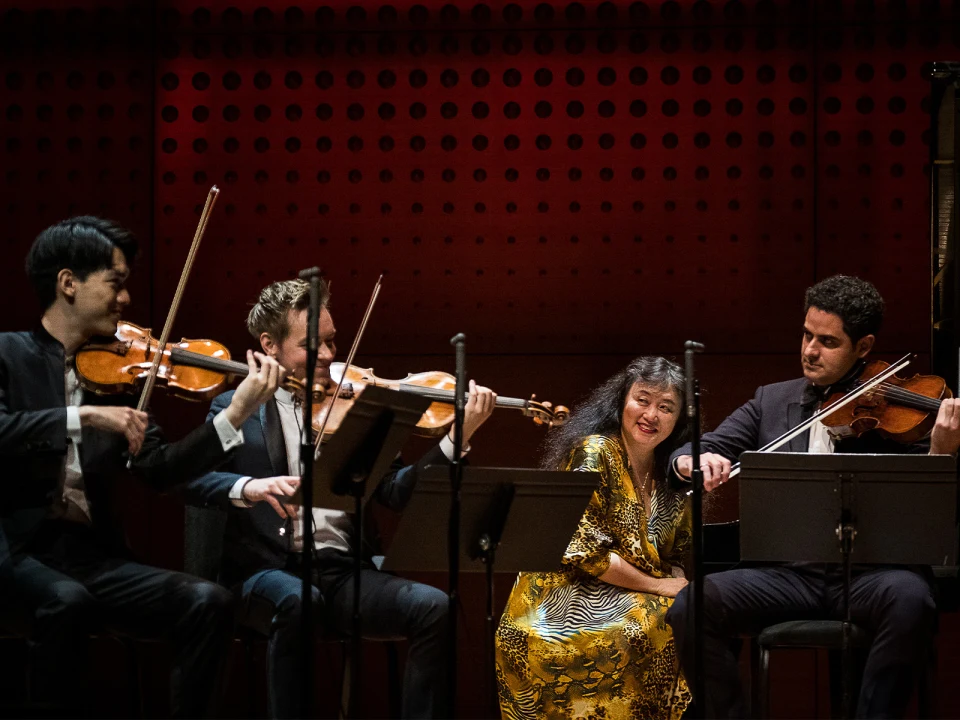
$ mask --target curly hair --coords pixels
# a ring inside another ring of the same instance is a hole
[[[683,371],[679,365],[665,358],[656,356],[642,356],[632,361],[623,369],[594,390],[583,402],[576,406],[567,422],[549,433],[544,444],[545,451],[541,466],[546,469],[557,469],[566,459],[573,448],[585,437],[598,434],[620,437],[623,414],[628,394],[633,385],[638,382],[660,389],[671,389],[678,395],[680,409],[685,405],[685,383]],[[670,436],[657,446],[654,452],[655,464],[658,479],[666,478],[670,454],[687,440],[688,425],[679,418]]]
[[[259,340],[261,334],[268,333],[276,343],[282,343],[290,333],[289,310],[301,311],[308,308],[310,301],[310,283],[299,278],[272,283],[262,290],[256,303],[249,312],[246,323],[248,330],[255,340]],[[328,285],[320,279],[320,308],[328,307],[330,295]]]
[[[839,316],[843,323],[843,330],[854,343],[868,335],[876,335],[882,324],[884,309],[884,301],[874,285],[869,282],[856,277],[843,275],[834,275],[819,282],[807,289],[805,296],[804,315],[812,307]]]

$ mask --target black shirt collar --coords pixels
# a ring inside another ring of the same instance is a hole
[[[48,332],[42,323],[38,322],[33,331],[33,336],[36,342],[44,351],[52,353],[62,358],[66,355],[62,343]]]

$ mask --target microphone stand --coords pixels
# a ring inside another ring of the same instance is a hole
[[[314,450],[312,434],[313,400],[312,387],[319,346],[319,322],[320,270],[316,266],[299,272],[299,277],[310,282],[310,300],[307,324],[306,390],[304,399],[301,444],[301,456],[302,530],[301,569],[302,586],[301,597],[301,635],[302,645],[301,716],[305,718],[312,717],[312,694],[314,647],[312,590],[313,586],[312,570],[313,516],[313,478]]]
[[[693,631],[693,695],[697,717],[707,717],[705,690],[703,637],[703,523],[702,512],[703,474],[700,468],[700,392],[699,381],[695,378],[694,355],[704,350],[704,344],[688,340],[685,344],[685,361],[686,401],[687,420],[691,435],[692,479],[693,487],[692,491],[693,575],[693,611],[692,615]]]
[[[456,367],[454,438],[454,456],[450,465],[451,503],[448,537],[449,572],[448,589],[449,604],[448,611],[449,628],[448,647],[448,701],[451,716],[455,716],[457,685],[457,615],[459,600],[459,563],[460,541],[462,466],[461,457],[462,452],[466,386],[465,334],[459,333],[449,341],[455,347]]]

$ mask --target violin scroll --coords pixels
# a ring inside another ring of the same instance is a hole
[[[553,406],[553,404],[547,401],[540,402],[536,401],[536,395],[532,394],[530,400],[527,401],[523,410],[524,415],[533,419],[535,424],[540,425],[546,425],[550,428],[562,426],[566,422],[569,417],[569,412],[568,408],[562,405]]]

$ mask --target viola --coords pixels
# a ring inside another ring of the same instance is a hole
[[[344,376],[345,363],[336,362],[331,364],[330,371],[332,382],[343,384],[340,393],[333,403],[327,402],[314,409],[313,427],[318,433],[326,417],[326,426],[323,430],[324,438],[335,432],[355,400],[367,386],[376,386],[426,397],[434,401],[417,423],[413,434],[424,437],[439,437],[445,434],[453,424],[455,415],[455,376],[441,371],[418,372],[397,380],[384,379],[376,376],[371,368],[361,368],[351,365]],[[533,394],[529,400],[497,396],[496,407],[514,409],[531,418],[537,424],[552,427],[562,425],[569,416],[569,410],[563,406],[554,406],[549,402],[539,402]]]
[[[854,400],[833,412],[826,414],[821,421],[835,437],[858,436],[870,430],[876,430],[885,437],[904,443],[912,443],[924,437],[933,428],[942,400],[953,396],[944,379],[937,376],[916,374],[908,378],[902,378],[894,374]],[[874,361],[865,365],[857,381],[858,386],[882,373],[891,365],[883,361]],[[826,412],[845,395],[839,392],[828,397],[822,405]]]
[[[876,429],[888,438],[906,443],[914,442],[925,436],[932,428],[942,400],[952,396],[944,380],[935,376],[915,375],[905,380],[896,375],[909,365],[914,356],[909,353],[893,364],[877,361],[865,365],[853,388],[844,393],[836,393],[828,397],[818,412],[758,450],[772,453],[820,421],[837,437],[854,436]],[[740,462],[733,464],[729,475],[731,479],[740,473]]]
[[[247,364],[230,360],[229,350],[219,342],[207,339],[183,339],[178,343],[166,343],[161,352],[159,341],[152,337],[150,330],[129,322],[119,322],[114,338],[92,341],[78,350],[74,359],[79,383],[87,390],[100,394],[127,392],[141,392],[159,351],[161,356],[156,376],[156,386],[166,388],[173,396],[194,401],[208,401],[222,392],[233,377],[244,377],[250,372]],[[302,382],[288,376],[282,385],[293,393],[302,395],[304,387]]]

